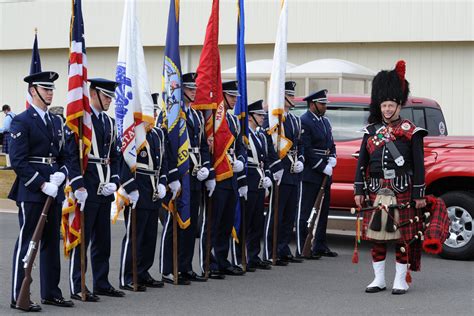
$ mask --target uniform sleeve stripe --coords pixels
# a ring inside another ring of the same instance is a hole
[[[39,174],[40,173],[36,172],[35,173],[29,181],[25,183],[25,186],[27,186],[33,182]]]

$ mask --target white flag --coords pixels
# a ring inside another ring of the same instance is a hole
[[[138,21],[136,17],[136,5],[135,0],[126,0],[125,4],[118,58],[116,74],[116,80],[119,84],[116,91],[116,116],[118,135],[122,142],[122,146],[121,151],[126,162],[132,171],[135,171],[137,154],[142,147],[146,145],[146,133],[148,129],[152,128],[154,124],[153,109],[153,102],[149,87],[143,49],[141,42]]]
[[[283,119],[285,99],[284,95],[285,87],[285,81],[287,57],[287,20],[288,14],[287,1],[282,0],[282,3],[275,45],[274,52],[268,99],[269,127],[272,134],[273,143],[276,149],[279,148],[279,154],[280,158],[284,157],[292,145],[292,142],[284,137],[284,128],[282,127],[281,135],[279,138],[277,130],[279,115]]]

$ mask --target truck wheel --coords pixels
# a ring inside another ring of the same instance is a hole
[[[474,194],[468,192],[458,191],[454,191],[443,194],[441,197],[444,201],[446,205],[449,217],[451,222],[449,231],[449,235],[443,246],[441,257],[448,259],[461,260],[466,260],[474,258],[474,233],[473,229],[474,223]]]

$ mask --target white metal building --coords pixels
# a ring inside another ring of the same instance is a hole
[[[288,62],[297,66],[313,60],[330,58],[347,60],[376,71],[393,68],[397,60],[404,59],[407,63],[407,79],[411,82],[412,95],[435,99],[443,107],[450,135],[474,135],[474,22],[473,17],[474,5],[472,0],[337,0],[287,0],[289,4]],[[18,113],[24,108],[26,85],[21,79],[28,73],[35,27],[39,29],[38,36],[43,70],[56,70],[60,75],[53,105],[65,105],[66,98],[69,27],[71,0],[0,0],[0,105],[7,103]],[[83,9],[88,59],[89,77],[114,78],[123,9],[123,0],[83,0]],[[151,87],[156,91],[160,89],[169,0],[137,0],[142,39]],[[246,0],[246,37],[247,61],[272,58],[280,4],[280,0]],[[195,70],[198,63],[212,0],[181,0],[181,55],[183,72]],[[220,0],[220,37],[222,70],[235,67],[236,17],[237,0]],[[250,88],[250,101],[265,97]],[[304,94],[304,85],[299,85],[297,93]]]

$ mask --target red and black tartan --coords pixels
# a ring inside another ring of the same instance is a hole
[[[410,246],[408,250],[408,258],[410,265],[410,269],[413,271],[420,271],[421,252],[422,246],[421,241],[415,241]],[[419,222],[399,228],[401,237],[398,241],[392,241],[399,243],[408,243],[416,235],[418,231],[423,231],[423,222]],[[414,208],[408,208],[399,210],[399,221],[404,222],[415,217],[417,215],[422,214],[422,210],[418,210]],[[367,240],[372,240],[366,236],[372,212],[363,212],[362,233],[362,239]],[[411,184],[406,192],[400,193],[395,193],[398,204],[411,202]],[[390,180],[387,179],[383,179],[381,188],[391,188]],[[376,193],[370,193],[370,199],[372,205],[375,200]]]
[[[449,230],[450,222],[449,217],[447,213],[446,206],[444,202],[441,198],[437,198],[431,195],[425,197],[427,204],[426,210],[430,211],[430,216],[429,225],[426,229],[424,235],[423,250],[428,253],[439,254],[442,250],[442,245],[445,241],[449,234]]]
[[[9,147],[10,137],[11,137],[9,132],[4,132],[3,136],[3,140],[2,149],[3,153],[8,154],[9,154]]]

